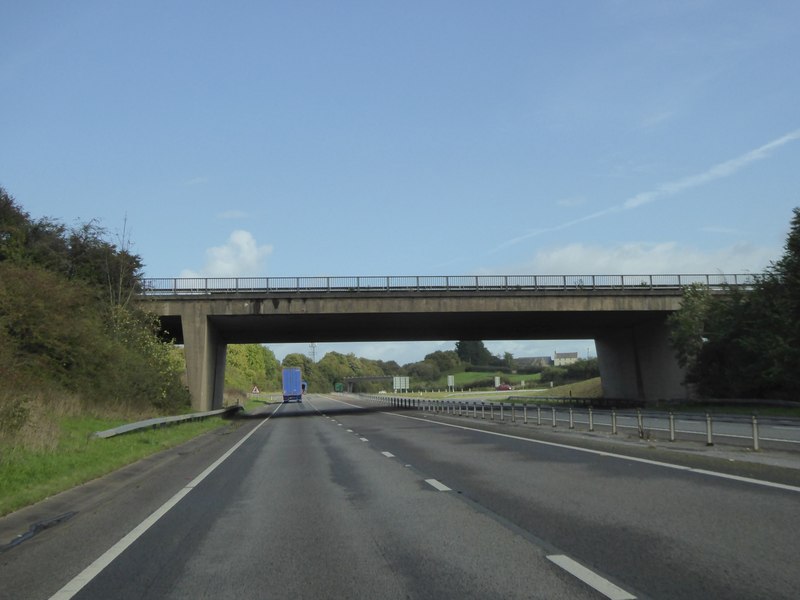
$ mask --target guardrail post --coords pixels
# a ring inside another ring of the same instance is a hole
[[[594,431],[594,427],[593,412],[591,405],[588,410],[589,427],[589,431],[592,432]]]
[[[674,415],[671,410],[669,413],[669,441],[674,443],[675,439],[675,420]]]
[[[612,414],[611,412],[612,420],[611,424],[612,426],[612,435],[616,435],[617,433],[617,417],[616,410],[612,408]]]
[[[476,419],[477,419],[477,403],[473,402],[473,418]]]
[[[712,420],[710,413],[706,413],[706,446],[713,446]]]
[[[504,405],[502,402],[500,405],[500,420],[503,421],[504,421]]]
[[[485,420],[485,404],[482,400],[481,405],[481,419]]]
[[[556,408],[554,407],[552,407],[552,427],[555,428],[557,427],[556,416]]]
[[[527,424],[528,423],[527,410],[527,404],[523,404],[523,424]]]
[[[511,407],[511,422],[514,423],[516,422],[516,409],[515,404],[512,403],[510,409]]]
[[[572,407],[570,407],[569,410],[569,429],[574,429],[574,412]]]
[[[644,430],[643,417],[640,409],[637,409],[637,425],[639,437],[642,439],[644,438]]]
[[[541,406],[537,405],[537,425],[541,426],[542,422],[541,417]]]
[[[490,420],[494,420],[494,404],[492,403],[490,403]]]
[[[759,438],[759,434],[757,417],[753,414],[752,419],[753,446],[754,451],[759,451],[760,447]]]

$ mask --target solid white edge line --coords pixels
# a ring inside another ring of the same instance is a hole
[[[452,489],[435,479],[427,479],[424,481],[439,491],[450,491]]]
[[[278,408],[214,462],[180,490],[171,498],[104,553],[53,595],[49,600],[68,600],[76,594],[170,510],[245,442],[284,405],[280,404]]]
[[[611,600],[636,600],[636,597],[615,585],[606,579],[567,556],[563,555],[548,555],[546,558],[584,583],[588,585]]]
[[[424,419],[396,413],[383,413],[392,416],[423,421],[424,422],[483,433],[533,443],[572,450],[586,453],[615,458],[645,464],[700,474],[725,479],[800,493],[800,487],[740,476],[657,461],[618,454],[611,452],[601,451],[563,444],[532,439],[514,435],[487,431],[463,426]]]
[[[384,414],[396,417],[421,421],[426,423],[466,430],[532,443],[614,458],[677,470],[685,471],[708,476],[794,492],[800,494],[800,487],[757,479],[690,467],[642,458],[623,455],[606,451],[602,451],[564,444],[539,440],[508,434],[483,430],[439,421],[433,421],[428,419],[392,412],[384,412]],[[331,400],[354,407],[363,408],[359,406],[331,398]]]

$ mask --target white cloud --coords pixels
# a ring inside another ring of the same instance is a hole
[[[656,243],[644,243],[637,242],[608,246],[586,245],[577,243],[538,252],[524,268],[525,272],[540,274],[671,274],[759,273],[780,253],[779,249],[760,247],[747,243],[741,243],[707,252],[693,247],[680,245],[674,242]]]
[[[574,196],[572,197],[563,198],[557,201],[557,205],[563,207],[573,207],[581,205],[585,203],[586,201],[585,197],[579,196]]]
[[[250,232],[242,230],[233,231],[225,245],[209,248],[206,252],[207,261],[204,267],[198,272],[187,270],[182,271],[180,277],[223,277],[256,276],[265,272],[265,261],[272,251],[272,245],[258,245],[254,237]]]
[[[663,112],[653,113],[648,115],[643,118],[641,122],[641,127],[644,129],[652,129],[671,119],[676,115],[675,111],[661,111]]]
[[[714,165],[703,172],[672,181],[660,184],[653,189],[636,194],[622,203],[554,226],[532,230],[505,241],[494,248],[493,252],[521,242],[532,237],[565,229],[581,223],[604,217],[624,211],[632,210],[654,202],[709,183],[713,181],[731,176],[754,162],[766,159],[776,150],[785,145],[800,139],[800,129],[790,132],[772,141],[733,159]]]

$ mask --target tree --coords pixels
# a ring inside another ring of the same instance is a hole
[[[668,323],[670,330],[670,340],[676,351],[676,357],[680,366],[690,371],[694,369],[704,344],[706,325],[711,302],[711,297],[707,288],[700,284],[693,284],[683,289],[680,310],[670,315],[668,319]]]
[[[757,276],[752,290],[746,292],[730,285],[722,295],[714,295],[697,285],[684,289],[681,308],[669,318],[671,339],[679,364],[687,368],[687,382],[696,384],[698,393],[705,396],[758,398],[773,397],[798,398],[800,391],[800,317],[800,209],[795,207],[783,257],[770,265],[763,276]]]
[[[450,372],[454,372],[458,370],[463,370],[461,360],[456,351],[449,350],[451,351],[436,351],[425,356],[424,358],[424,362],[429,362],[434,364],[438,370],[443,373]]]
[[[34,220],[0,187],[0,358],[0,379],[7,394],[23,388],[45,388],[74,393],[83,401],[141,407],[150,406],[166,411],[174,411],[188,403],[188,393],[180,380],[181,370],[174,347],[159,340],[156,318],[126,304],[125,300],[139,280],[140,258],[105,240],[103,230],[93,221],[70,230],[50,218]],[[13,377],[3,371],[10,366],[13,370]]]
[[[782,395],[796,399],[800,394],[800,313],[800,207],[795,207],[793,213],[790,228],[784,248],[784,254],[779,260],[771,264],[763,278],[758,279],[754,294],[758,307],[770,326],[766,337],[768,345],[761,349],[770,355],[770,364],[775,366],[767,373],[773,377],[771,383],[781,390]]]
[[[494,358],[485,346],[482,341],[466,340],[456,342],[456,353],[462,362],[472,365],[487,365],[491,364]]]

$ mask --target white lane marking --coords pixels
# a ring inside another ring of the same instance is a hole
[[[360,437],[360,440],[363,442],[368,442],[368,439],[363,437]]]
[[[138,525],[86,568],[52,596],[49,600],[68,600],[74,596],[161,518],[241,446],[283,406],[282,403],[272,414],[261,422],[219,458]]]
[[[388,458],[393,458],[396,456],[392,454],[393,453],[386,451],[381,452],[381,454]]]
[[[437,480],[435,479],[427,479],[424,481],[439,491],[451,491],[451,489]]]
[[[548,555],[547,559],[582,581],[611,600],[636,600],[636,597],[630,594],[599,575],[570,558],[564,555]]]
[[[476,432],[484,434],[508,438],[530,443],[560,448],[623,460],[689,472],[724,479],[732,480],[765,487],[800,493],[800,487],[746,477],[683,466],[664,462],[618,454],[611,452],[601,451],[558,443],[532,439],[508,434],[483,430],[465,426],[426,419],[409,415],[390,412],[382,413],[394,417],[416,420],[431,424]],[[362,408],[339,400],[334,400],[347,405]]]
[[[571,450],[655,466],[694,473],[756,485],[800,493],[800,487],[745,477],[675,464],[595,450],[540,440],[536,440],[502,433],[485,431],[468,427],[436,421],[436,424],[498,436],[543,445]],[[411,416],[394,413],[384,413],[392,416],[417,420],[432,423],[432,421]]]
[[[351,429],[347,429],[347,432],[352,433],[353,433],[353,430]]]

